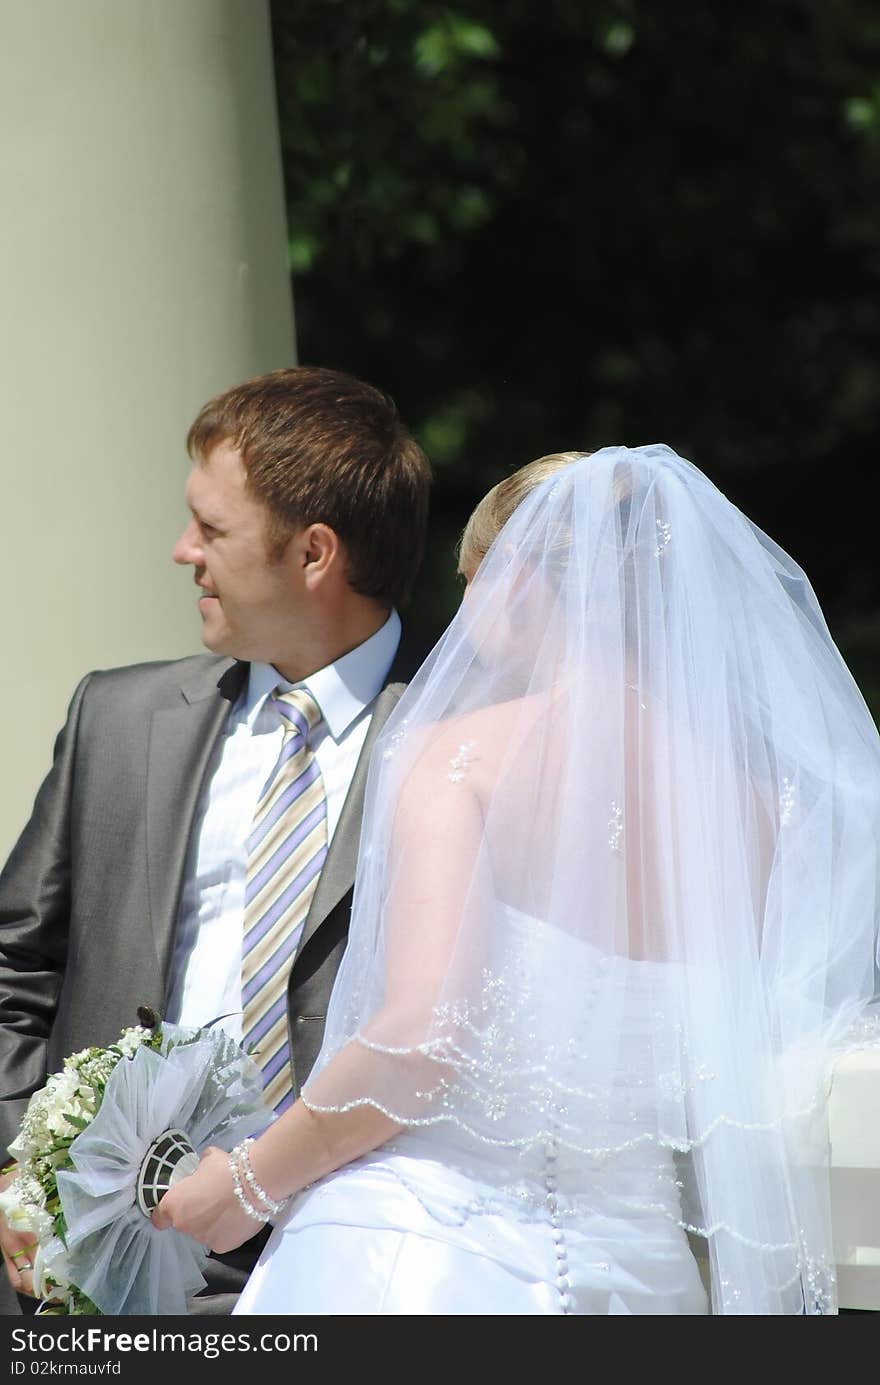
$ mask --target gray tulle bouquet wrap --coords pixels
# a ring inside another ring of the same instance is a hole
[[[35,1290],[45,1301],[40,1311],[56,1314],[184,1314],[188,1299],[203,1287],[207,1250],[182,1232],[156,1230],[148,1215],[171,1184],[194,1170],[201,1152],[210,1144],[226,1149],[267,1127],[273,1117],[263,1102],[259,1071],[241,1047],[218,1028],[187,1029],[160,1022],[152,1012],[140,1011],[145,1023],[127,1030],[109,1048],[89,1048],[71,1056],[31,1099],[10,1154],[19,1162],[15,1180],[0,1197],[0,1207],[15,1230],[32,1232],[39,1242],[34,1264]]]

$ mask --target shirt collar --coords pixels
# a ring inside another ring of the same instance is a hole
[[[381,690],[396,653],[401,633],[401,622],[396,610],[392,610],[383,626],[364,642],[337,660],[297,683],[293,684],[284,679],[272,665],[256,662],[250,664],[246,701],[246,716],[249,721],[256,716],[268,695],[279,685],[286,690],[295,687],[305,688],[316,701],[333,739],[338,741]]]

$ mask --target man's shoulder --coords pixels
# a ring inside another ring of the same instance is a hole
[[[126,682],[131,681],[139,682],[144,679],[155,681],[186,681],[191,677],[234,666],[236,661],[227,657],[206,653],[200,653],[175,659],[147,661],[93,670],[88,677],[93,680]]]
[[[233,698],[243,682],[247,666],[232,659],[211,654],[197,654],[174,660],[152,661],[92,671],[84,681],[89,698],[121,700],[155,704],[169,698],[178,699],[181,695],[188,700],[199,699],[215,693]]]

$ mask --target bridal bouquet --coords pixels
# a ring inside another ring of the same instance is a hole
[[[194,1030],[161,1024],[151,1011],[138,1011],[144,1023],[123,1031],[118,1041],[106,1048],[92,1047],[72,1055],[31,1099],[10,1153],[17,1161],[16,1177],[0,1198],[0,1208],[15,1231],[32,1232],[38,1243],[33,1270],[35,1290],[45,1302],[39,1311],[58,1314],[185,1314],[187,1299],[206,1284],[201,1271],[208,1251],[181,1233],[156,1231],[149,1214],[173,1182],[196,1169],[201,1151],[211,1143],[227,1149],[264,1128],[273,1117],[263,1102],[260,1076],[253,1062],[226,1033],[210,1028]]]

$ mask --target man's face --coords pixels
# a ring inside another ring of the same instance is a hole
[[[202,594],[197,602],[202,620],[202,639],[207,648],[216,653],[274,664],[288,647],[302,609],[302,583],[295,563],[285,554],[278,560],[269,560],[266,538],[267,510],[263,503],[245,491],[246,473],[238,451],[228,439],[214,447],[203,463],[193,465],[186,487],[186,499],[192,516],[173,550],[174,562],[194,567],[194,579]]]

